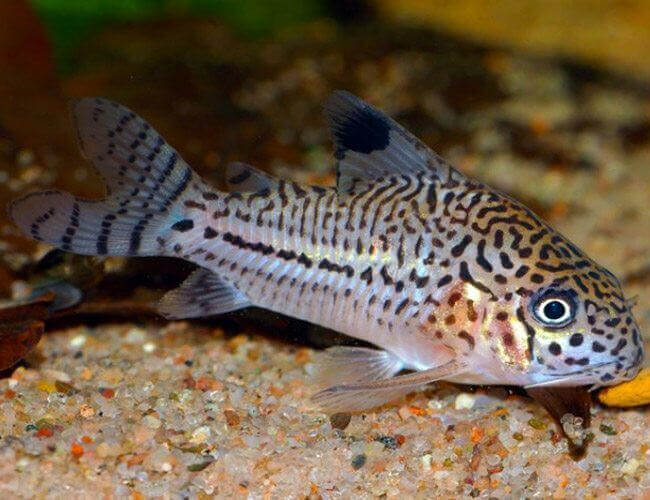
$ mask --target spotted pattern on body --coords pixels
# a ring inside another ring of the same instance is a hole
[[[336,92],[325,107],[338,161],[336,187],[305,186],[270,176],[241,162],[227,167],[228,192],[218,191],[203,182],[150,125],[122,106],[103,100],[82,100],[75,109],[81,148],[106,179],[110,194],[102,201],[86,201],[61,192],[44,192],[16,201],[11,210],[15,223],[33,237],[77,253],[104,255],[168,255],[190,260],[202,269],[163,305],[162,311],[173,318],[183,315],[203,315],[255,305],[317,323],[375,344],[393,356],[387,377],[406,367],[458,382],[524,385],[606,385],[635,376],[643,356],[641,336],[617,279],[516,200],[458,172],[391,119],[349,94]],[[384,396],[395,395],[390,377],[381,386]],[[365,353],[368,362],[379,362],[374,354]],[[420,383],[423,378],[411,378],[406,385]]]

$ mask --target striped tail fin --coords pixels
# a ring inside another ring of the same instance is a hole
[[[182,201],[200,199],[202,192],[210,190],[171,146],[144,120],[123,105],[100,98],[86,98],[74,103],[72,113],[77,129],[78,139],[83,155],[93,163],[107,183],[107,197],[97,201],[81,199],[69,193],[57,191],[47,191],[30,194],[13,202],[9,208],[10,216],[18,227],[33,238],[65,250],[87,255],[164,255],[168,236],[172,226],[183,221],[186,208]]]

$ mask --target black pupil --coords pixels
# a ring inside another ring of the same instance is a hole
[[[563,317],[565,314],[566,307],[561,301],[554,300],[547,303],[544,307],[544,315],[548,318],[552,320],[557,320]]]

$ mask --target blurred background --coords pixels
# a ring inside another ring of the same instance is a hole
[[[56,187],[89,196],[101,195],[103,187],[74,144],[67,109],[68,99],[96,94],[122,102],[147,118],[204,177],[218,184],[223,164],[237,159],[279,175],[317,184],[334,183],[334,166],[328,134],[321,115],[321,104],[332,89],[348,89],[387,111],[462,170],[521,199],[621,277],[629,295],[640,294],[638,316],[645,332],[650,322],[649,194],[650,190],[650,3],[642,1],[586,0],[571,1],[497,0],[493,1],[381,0],[2,0],[0,12],[0,206],[29,190]],[[0,295],[23,297],[44,273],[76,283],[92,295],[99,276],[109,272],[105,264],[92,263],[80,279],[75,274],[80,267],[59,257],[34,267],[46,251],[21,237],[5,217],[0,220]],[[143,288],[172,286],[154,272]],[[188,270],[173,262],[169,274],[178,266],[180,276]],[[124,269],[109,259],[111,272]]]

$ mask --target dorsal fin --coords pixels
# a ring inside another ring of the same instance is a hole
[[[240,162],[234,162],[226,165],[226,183],[230,191],[243,192],[257,192],[266,190],[273,191],[277,188],[278,184],[277,180],[268,174],[250,165]]]
[[[462,174],[449,165],[423,143],[400,125],[380,111],[357,97],[345,91],[335,91],[325,103],[325,112],[335,144],[335,155],[337,159],[337,185],[339,192],[349,192],[359,181],[376,179],[393,175],[417,175],[422,173],[445,180],[451,177],[462,178]]]

